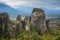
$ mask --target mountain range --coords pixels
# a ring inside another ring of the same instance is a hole
[[[15,17],[19,14],[17,13],[21,13],[19,11],[5,4],[0,3],[0,13],[7,12],[8,13],[10,17]]]
[[[8,13],[10,17],[15,17],[20,14],[20,15],[24,16],[28,16],[29,15],[30,16],[32,12],[33,8],[31,7],[20,7],[17,9],[15,9],[5,4],[1,3],[0,4],[0,13],[7,12]],[[60,18],[60,10],[49,10],[45,8],[43,8],[45,12],[46,17],[47,19],[56,18]],[[26,12],[26,10],[27,10],[27,11]]]

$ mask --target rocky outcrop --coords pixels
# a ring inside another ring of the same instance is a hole
[[[31,19],[31,24],[36,27],[33,27],[37,29],[35,30],[37,30],[39,34],[44,34],[47,29],[46,28],[46,18],[45,17],[44,10],[38,8],[34,8],[32,12]]]
[[[8,20],[7,22],[8,18],[8,14],[6,13],[1,13],[0,16],[0,34],[1,32],[3,36],[4,34],[4,37],[8,36],[7,34],[6,36],[7,30],[8,25],[7,27]]]
[[[3,18],[2,23],[3,23],[2,26],[3,30],[3,34],[5,38],[8,37],[15,37],[15,34],[12,27],[10,19],[8,13],[3,13],[2,17],[3,16],[2,20]]]
[[[20,34],[22,33],[22,27],[21,16],[19,14],[16,19],[16,25],[17,33]]]
[[[25,29],[28,35],[30,35],[30,24],[29,17],[27,15],[24,20],[25,22]]]
[[[7,32],[10,38],[11,37],[15,37],[15,33],[13,29],[12,25],[10,21],[9,20],[7,24],[8,28],[7,26]]]

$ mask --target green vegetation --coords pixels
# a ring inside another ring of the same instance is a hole
[[[31,30],[31,35],[29,37],[24,29],[23,31],[23,35],[22,33],[19,37],[17,34],[16,38],[12,38],[9,40],[60,40],[60,30],[54,29],[56,28],[50,28],[52,29],[48,31],[50,32],[43,34],[45,35],[39,35],[38,32],[35,31],[34,28]]]
[[[24,28],[22,35],[21,33],[20,37],[16,32],[16,37],[14,38],[10,38],[10,40],[60,40],[60,30],[55,27],[55,25],[51,25],[53,26],[49,29],[51,30],[48,30],[48,32],[42,35],[39,35],[37,31],[36,33],[35,27],[34,29],[31,25],[31,35],[27,35],[27,34],[25,30]],[[2,36],[0,39],[5,40]],[[22,24],[26,25],[24,23],[24,22]],[[9,40],[8,37],[6,40],[8,39]]]

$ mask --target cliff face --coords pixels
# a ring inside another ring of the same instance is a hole
[[[4,33],[4,37],[7,37],[5,36],[10,37],[14,37],[14,34],[12,32],[14,31],[10,29],[12,29],[12,24],[11,26],[10,19],[8,13],[1,13],[0,16],[0,32],[1,36],[0,34],[1,37]]]
[[[33,26],[35,26],[37,31],[41,34],[43,34],[46,30],[46,20],[44,12],[42,9],[34,8],[32,12],[31,18],[31,22]]]
[[[2,24],[4,24],[6,19],[6,22],[9,18],[8,19],[8,14],[6,13],[0,13],[0,27],[4,25]]]
[[[22,34],[22,21],[21,23],[22,19],[21,21],[21,15],[18,15],[16,18],[16,26],[17,32],[19,35]]]
[[[30,26],[29,17],[27,15],[24,19],[25,23],[25,29],[28,35],[30,35],[31,31],[30,33]]]
[[[7,29],[7,25],[8,19],[8,14],[6,13],[0,13],[0,33],[1,33],[5,32]],[[0,34],[2,35],[4,34]],[[6,29],[6,30],[5,30],[5,29]]]

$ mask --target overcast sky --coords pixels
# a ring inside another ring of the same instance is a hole
[[[0,0],[0,3],[3,3],[8,5],[14,8],[19,8],[21,6],[34,7],[40,8],[41,6],[43,8],[44,7],[50,10],[60,10],[60,0]]]

